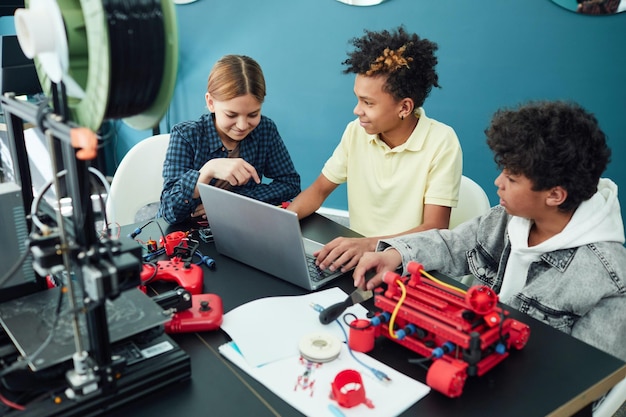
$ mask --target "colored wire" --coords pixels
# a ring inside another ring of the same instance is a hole
[[[117,222],[113,223],[109,223],[105,220],[104,230],[100,232],[99,236],[101,239],[106,238],[111,238],[112,234],[110,232],[112,229],[109,227],[114,224],[117,231],[115,234],[115,239],[118,240],[121,235],[121,225]]]
[[[394,329],[395,319],[399,311],[401,306],[406,298],[407,291],[405,286],[401,280],[396,280],[396,284],[401,288],[402,294],[395,307],[393,311],[390,319],[388,328],[390,337],[393,339],[398,339],[398,337],[395,333],[393,329]]]
[[[376,378],[382,381],[390,381],[388,375],[383,372],[364,363],[364,362],[357,358],[353,351],[350,347],[347,332],[338,320],[334,320],[338,325],[343,333],[345,342],[349,353],[354,360],[362,366],[369,370],[369,371],[373,373]]]
[[[193,255],[196,255],[200,257],[200,261],[196,263],[196,265],[200,265],[204,264],[210,269],[215,269],[216,264],[215,263],[214,259],[208,256],[204,256],[199,250],[195,250]]]
[[[34,225],[45,235],[49,234],[50,227],[42,222],[39,218],[37,213],[43,196],[53,184],[54,179],[51,179],[42,187],[31,203],[31,218]],[[108,196],[110,192],[106,179],[101,172],[94,168],[90,167],[88,169],[90,173],[97,177],[102,183]],[[105,224],[107,223],[106,216],[106,211],[104,207],[104,203],[102,200],[102,195],[100,194],[101,209],[105,217]],[[63,178],[67,173],[66,169],[59,171],[56,175],[57,178]],[[57,199],[61,198],[57,194]]]
[[[383,381],[389,381],[391,380],[386,373],[368,365],[356,357],[353,351],[350,347],[348,339],[348,335],[346,331],[337,318],[334,320],[340,328],[343,334],[345,343],[347,347],[349,353],[354,360],[359,364],[370,371],[378,380]],[[315,311],[320,312],[324,310],[322,306],[318,304],[312,303],[311,306]],[[346,314],[351,314],[350,312]]]
[[[408,359],[408,361],[409,363],[418,365],[422,367],[427,370],[429,369],[425,364],[425,362],[427,362],[433,359],[435,357],[431,356],[427,356],[429,357],[416,358]]]
[[[467,291],[457,287],[453,285],[448,284],[436,278],[424,270],[420,270],[420,274],[421,273],[425,276],[431,280],[444,287],[452,290],[462,294],[466,294]]]
[[[27,408],[25,406],[18,404],[9,400],[1,394],[0,395],[0,401],[6,406],[14,409],[16,410],[23,411]]]
[[[150,277],[140,283],[143,285],[145,285],[149,283],[156,278],[156,277],[158,273],[158,266],[156,263],[152,262],[145,262],[144,265],[147,265],[152,267],[153,269],[153,271]]]
[[[44,185],[40,191],[35,197],[31,203],[31,218],[34,225],[41,231],[43,235],[49,234],[50,228],[49,226],[45,224],[39,219],[37,214],[40,202],[43,196],[48,190],[52,185],[55,179],[51,179]],[[63,177],[67,171],[65,170],[61,170],[55,175],[59,178]]]
[[[135,239],[143,230],[146,227],[152,223],[156,223],[156,224],[160,232],[164,243],[165,241],[165,235],[161,226],[158,221],[154,220],[150,220],[150,221],[146,223],[142,226],[141,227],[137,227],[133,232],[128,235],[131,239],[138,241],[139,240]]]
[[[143,255],[143,259],[145,262],[149,262],[153,259],[165,253],[165,248],[161,248],[157,250],[158,251],[148,253]]]

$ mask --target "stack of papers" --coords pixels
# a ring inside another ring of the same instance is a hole
[[[300,340],[307,335],[325,333],[345,342],[349,329],[341,319],[328,325],[322,325],[318,318],[319,313],[312,308],[314,304],[326,307],[346,299],[348,295],[338,287],[301,296],[263,298],[243,305],[224,315],[222,329],[227,332],[233,341],[220,347],[220,353],[299,411],[306,415],[323,416],[337,415],[337,409],[345,416],[397,416],[431,391],[428,386],[412,379],[360,352],[349,351],[347,344],[343,342],[338,358],[326,363],[312,363],[302,358],[298,348]],[[372,403],[373,409],[363,403],[350,408],[341,407],[330,398],[332,383],[338,373],[347,369],[357,370],[361,375],[366,398]],[[345,313],[351,313],[358,318],[365,318],[366,311],[360,304],[349,308]],[[374,374],[374,370],[386,374],[391,381],[380,381]]]

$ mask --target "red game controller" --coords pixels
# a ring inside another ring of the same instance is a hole
[[[187,290],[192,294],[201,294],[203,286],[203,272],[201,267],[195,264],[183,261],[179,258],[175,257],[169,260],[165,260],[156,262],[156,270],[154,264],[143,264],[143,269],[140,276],[143,286],[151,282],[160,280],[176,282],[182,287]]]
[[[220,297],[214,294],[198,294],[192,296],[192,308],[175,313],[172,319],[164,325],[166,334],[173,333],[194,332],[215,330],[222,324],[223,318],[223,310],[222,301]]]

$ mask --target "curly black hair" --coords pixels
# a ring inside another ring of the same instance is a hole
[[[490,125],[486,130],[487,144],[494,153],[494,160],[500,169],[505,169],[516,175],[523,175],[532,180],[534,191],[547,190],[558,185],[567,190],[568,196],[558,209],[568,212],[575,210],[582,202],[592,197],[597,190],[597,185],[601,175],[610,161],[611,151],[606,142],[606,136],[600,128],[594,115],[588,112],[576,103],[561,101],[538,101],[521,105],[515,109],[500,109],[494,115]]]
[[[364,30],[365,36],[358,38],[354,38],[350,41],[356,48],[342,64],[348,66],[343,72],[344,74],[353,73],[363,75],[370,71],[372,64],[385,54],[385,49],[396,51],[405,46],[403,54],[409,61],[407,66],[391,70],[384,67],[377,70],[373,75],[387,75],[384,90],[398,100],[408,97],[412,99],[416,108],[421,107],[431,91],[433,86],[440,87],[435,67],[438,61],[435,55],[438,45],[426,39],[421,39],[417,34],[408,34],[402,25],[392,32],[385,30],[378,32]]]

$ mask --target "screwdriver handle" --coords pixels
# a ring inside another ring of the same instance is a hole
[[[346,309],[352,305],[352,301],[350,297],[342,302],[337,303],[321,311],[319,315],[319,319],[322,324],[326,325],[332,322],[338,318]]]

